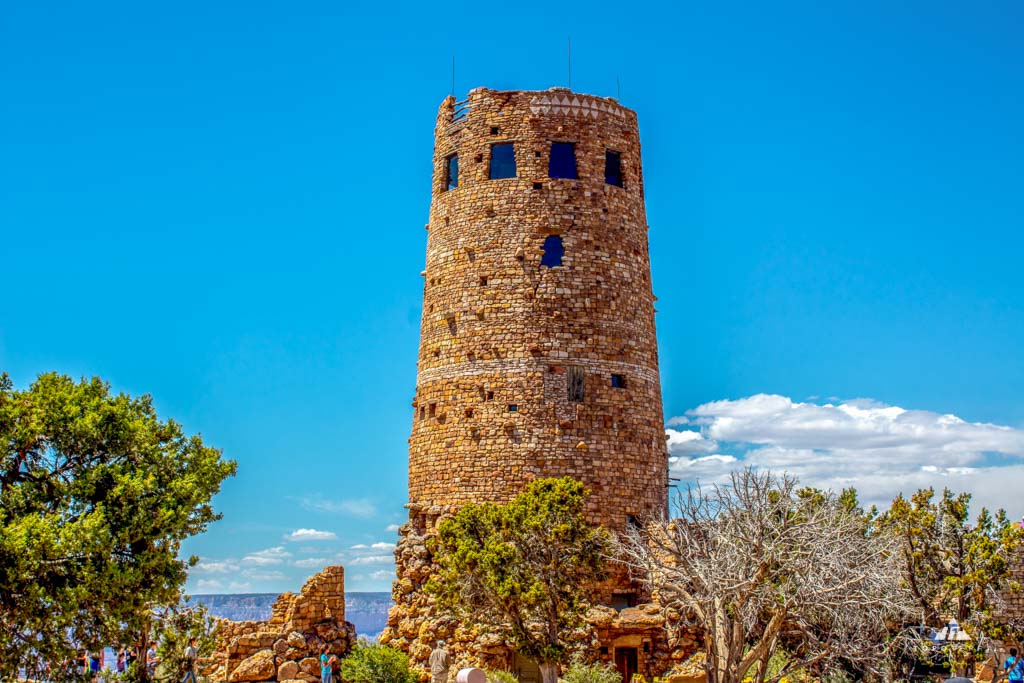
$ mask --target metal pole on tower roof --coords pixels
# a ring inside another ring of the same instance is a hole
[[[567,39],[567,60],[568,82],[568,87],[571,91],[572,86],[571,83],[571,35]]]

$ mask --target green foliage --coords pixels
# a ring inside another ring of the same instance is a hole
[[[562,677],[563,683],[622,683],[622,676],[613,665],[601,662],[586,663],[580,662],[574,662],[567,670]]]
[[[510,672],[501,670],[486,670],[486,679],[487,683],[518,683],[518,680],[515,675]]]
[[[156,634],[157,654],[165,670],[174,673],[179,679],[187,669],[184,654],[191,638],[197,638],[196,646],[199,658],[211,656],[215,650],[215,621],[209,616],[205,607],[200,605],[188,607],[182,603],[172,608],[161,611],[156,619]]]
[[[918,490],[909,500],[899,495],[881,519],[881,524],[900,537],[905,580],[920,608],[925,622],[938,627],[946,616],[953,616],[974,639],[973,643],[950,645],[943,649],[953,671],[963,671],[967,665],[983,659],[986,642],[989,638],[1003,639],[1017,635],[1008,624],[998,621],[995,612],[998,591],[1021,589],[1011,580],[1010,563],[1024,542],[1024,529],[1009,520],[1002,509],[993,514],[983,507],[972,525],[969,515],[970,494],[954,494],[948,489],[936,500],[934,489]]]
[[[206,446],[199,436],[187,436],[176,422],[158,419],[151,398],[110,393],[110,386],[98,379],[78,381],[55,373],[41,375],[27,390],[15,390],[9,376],[0,374],[0,677],[10,675],[36,657],[52,663],[69,658],[76,647],[129,641],[145,631],[153,607],[177,604],[190,562],[178,559],[181,541],[205,530],[218,517],[209,503],[225,478],[235,473],[235,462],[222,460],[219,450]]]
[[[408,657],[402,652],[384,645],[359,642],[351,653],[341,661],[340,670],[342,680],[346,683],[416,683],[418,677],[411,671]]]
[[[587,493],[581,483],[571,478],[536,480],[507,505],[484,504],[464,506],[455,516],[441,523],[432,548],[439,571],[427,588],[437,596],[439,605],[451,613],[485,623],[501,632],[512,647],[550,671],[553,664],[566,661],[572,648],[571,635],[582,625],[590,590],[603,576],[604,558],[609,551],[609,536],[604,529],[587,524],[584,513]]]

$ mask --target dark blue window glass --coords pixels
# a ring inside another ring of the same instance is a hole
[[[615,374],[611,374],[611,386],[614,388],[626,388],[626,381],[624,375]]]
[[[623,187],[623,181],[621,163],[621,156],[619,152],[608,150],[606,152],[606,164],[605,175],[607,184]]]
[[[552,142],[549,164],[549,177],[554,178],[577,179],[577,169],[574,143],[558,142]]]
[[[492,145],[491,149],[490,168],[490,179],[495,179],[512,178],[516,177],[516,165],[513,144],[509,143]]]
[[[543,247],[543,254],[541,262],[541,266],[554,267],[558,267],[562,265],[562,261],[564,254],[564,248],[561,236],[553,235],[546,238]]]
[[[451,190],[458,187],[458,155],[453,155],[447,158],[446,169],[446,190]]]

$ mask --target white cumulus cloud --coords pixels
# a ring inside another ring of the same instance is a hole
[[[370,556],[358,557],[350,560],[348,564],[357,566],[360,565],[374,565],[389,564],[394,562],[393,556],[387,555],[372,555]]]
[[[283,546],[278,546],[251,553],[245,556],[241,561],[242,566],[270,566],[282,564],[287,558],[291,557],[291,553],[285,550]]]
[[[319,569],[330,564],[331,560],[327,558],[315,558],[306,558],[294,561],[292,565],[299,568],[307,568]]]
[[[283,580],[287,577],[283,572],[275,570],[251,569],[242,570],[242,576],[248,579],[259,581],[279,581]]]
[[[212,560],[204,558],[191,569],[196,572],[207,574],[225,574],[234,573],[239,570],[239,565],[236,561],[230,560]]]
[[[784,396],[760,394],[746,398],[709,402],[670,420],[666,433],[673,475],[683,480],[718,481],[740,467],[751,466],[789,472],[808,485],[836,489],[854,486],[864,501],[884,507],[900,492],[907,493],[926,486],[972,492],[978,505],[1005,508],[1013,516],[1024,515],[1024,499],[1019,492],[1024,476],[1024,430],[989,423],[969,422],[954,415],[890,406],[868,399],[824,403],[798,402]]]
[[[285,540],[294,542],[303,541],[314,541],[335,540],[337,537],[334,532],[325,531],[309,528],[300,528],[284,536]]]
[[[217,591],[223,589],[223,585],[221,581],[214,579],[202,579],[197,582],[197,588],[201,591]]]

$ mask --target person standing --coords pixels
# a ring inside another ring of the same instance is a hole
[[[195,637],[189,638],[188,645],[184,652],[184,661],[185,673],[182,682],[191,681],[191,683],[197,683],[196,670],[196,665],[198,657],[198,651],[196,646],[197,640]]]
[[[148,677],[151,678],[155,675],[156,667],[159,662],[159,658],[155,648],[155,644],[150,643],[145,656],[145,666]]]
[[[98,680],[99,674],[103,667],[102,648],[100,650],[89,653],[88,658],[89,670],[90,676],[93,681]]]
[[[431,674],[431,683],[447,683],[450,666],[450,656],[445,647],[446,642],[442,639],[438,641],[437,646],[432,652],[429,658],[429,663]]]
[[[1017,648],[1010,648],[1009,652],[1010,656],[1005,660],[1004,667],[1004,672],[1007,676],[1008,683],[1024,683],[1024,658],[1019,657]]]
[[[337,660],[336,656],[330,653],[328,645],[324,645],[320,656],[321,676],[321,683],[333,683],[333,670]]]

